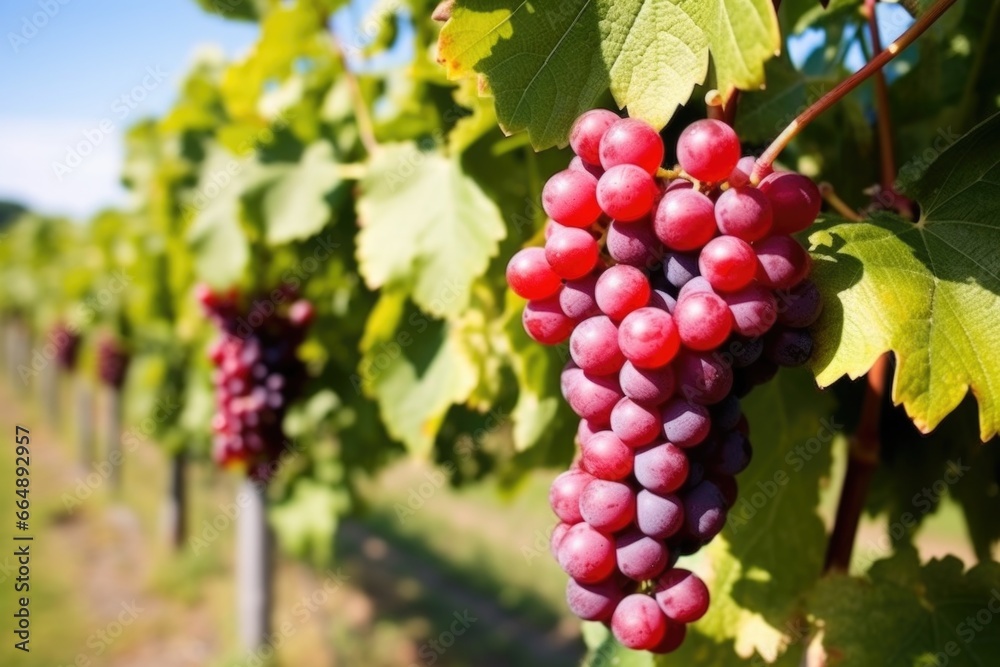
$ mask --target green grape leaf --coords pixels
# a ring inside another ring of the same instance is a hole
[[[1000,659],[1000,633],[996,626],[996,616],[1000,609],[1000,563],[985,562],[964,573],[962,561],[950,556],[921,566],[915,550],[905,549],[891,558],[876,562],[870,570],[868,580],[843,576],[832,576],[822,582],[811,596],[810,611],[823,629],[823,643],[830,667],[838,665],[876,665],[888,667],[927,667],[946,664],[950,667],[996,665]]]
[[[194,253],[196,271],[200,279],[216,286],[229,286],[241,278],[250,258],[250,246],[243,223],[247,216],[245,200],[289,169],[287,165],[263,164],[253,156],[239,158],[220,146],[211,146],[201,173],[201,178],[185,208],[184,216],[192,220],[186,237]]]
[[[780,35],[772,3],[765,0],[597,0],[568,0],[553,7],[499,0],[459,0],[441,32],[438,53],[451,79],[477,74],[486,78],[484,88],[494,94],[498,119],[507,133],[526,130],[535,149],[565,144],[572,121],[590,106],[609,87],[618,105],[660,129],[669,121],[677,107],[687,101],[695,85],[706,81],[710,53],[715,67],[715,86],[724,91],[759,87],[764,81],[764,62],[780,50]]]
[[[1000,115],[995,115],[958,140],[935,160],[909,193],[921,206],[921,219],[915,224],[885,213],[861,223],[835,221],[809,236],[814,248],[814,274],[824,296],[825,310],[815,328],[816,342],[813,365],[819,384],[826,386],[845,374],[853,378],[865,374],[881,353],[891,350],[897,358],[892,400],[902,404],[920,430],[930,432],[961,402],[970,388],[979,402],[980,436],[986,441],[1000,430],[1000,357],[994,353],[1000,346],[1000,330],[994,324],[1000,309],[1000,258],[995,251],[999,222],[1000,199]]]
[[[485,272],[490,260],[498,251],[498,242],[506,236],[506,228],[499,210],[474,180],[465,174],[459,161],[440,154],[421,152],[415,144],[387,145],[377,152],[361,185],[361,192],[357,204],[360,226],[357,254],[362,275],[371,289],[387,286],[404,287],[424,311],[436,316],[457,316],[467,307],[473,281]]]
[[[361,345],[362,357],[354,382],[356,390],[363,391],[378,403],[382,421],[392,436],[404,444],[417,457],[428,458],[432,451],[435,437],[450,407],[467,400],[479,383],[478,366],[458,328],[452,324],[430,319],[409,305],[405,290],[384,290],[369,317]]]
[[[263,204],[266,223],[266,239],[270,245],[279,245],[290,241],[305,239],[317,233],[330,221],[332,213],[331,198],[343,185],[333,153],[333,146],[327,141],[319,141],[308,146],[299,162],[271,186],[264,195]]]

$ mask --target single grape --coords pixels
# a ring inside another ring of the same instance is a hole
[[[605,133],[600,142],[599,152],[601,164],[606,170],[618,165],[628,164],[638,166],[650,174],[655,174],[661,165],[664,155],[664,148],[662,140],[654,129],[642,121],[630,118],[617,120]]]
[[[601,176],[597,188],[597,198],[603,212],[618,221],[628,222],[635,221],[649,214],[657,194],[657,187],[651,175],[639,167],[629,164],[622,164],[610,168]]]
[[[554,527],[550,536],[550,551],[553,557],[558,561],[558,548],[566,534],[573,525],[561,522]]]
[[[314,320],[316,312],[314,307],[311,302],[303,299],[299,299],[291,304],[289,308],[288,315],[289,320],[295,327],[306,327]]]
[[[567,169],[574,171],[581,171],[591,175],[598,179],[603,175],[604,169],[598,164],[592,164],[584,161],[579,156],[575,156],[570,162]]]
[[[732,336],[726,344],[726,351],[732,356],[734,368],[745,368],[760,358],[763,352],[764,344],[763,338],[758,337],[750,338],[745,338],[737,336]]]
[[[646,489],[641,489],[636,496],[636,523],[638,527],[644,534],[657,539],[665,539],[677,533],[684,524],[683,505],[677,495],[667,494],[660,495]]]
[[[607,536],[594,529],[585,523],[579,523],[570,528],[560,542],[558,549],[558,562],[565,572],[574,579],[582,583],[596,583],[610,576],[615,566],[614,542]]]
[[[759,190],[768,197],[772,204],[774,219],[773,227],[775,232],[781,234],[793,234],[804,230],[814,222],[822,206],[822,198],[818,188],[812,180],[800,174],[789,172],[775,172],[760,181]]]
[[[757,270],[757,257],[752,247],[747,242],[733,236],[720,236],[709,241],[702,250],[699,256],[699,269],[701,274],[712,286],[714,290],[721,292],[732,292],[743,288],[753,280]]]
[[[666,312],[671,314],[676,306],[677,300],[667,292],[662,290],[654,290],[650,297],[649,306]]]
[[[562,393],[573,411],[580,417],[600,426],[609,424],[612,410],[623,395],[619,386],[617,377],[613,375],[598,376],[588,374],[573,363],[563,370],[561,381]]]
[[[688,457],[682,449],[670,442],[650,445],[636,451],[634,459],[634,472],[636,479],[644,488],[659,494],[668,494],[681,488],[686,480],[689,468]]]
[[[672,317],[668,312],[657,308],[647,307],[633,311],[626,316],[618,329],[617,345],[624,357],[640,368],[657,368],[670,362],[679,350],[680,339]]]
[[[515,293],[523,298],[533,300],[543,299],[556,294],[561,285],[560,277],[552,269],[546,260],[544,248],[530,247],[518,251],[511,259],[507,266],[506,273],[507,283]]]
[[[758,260],[757,280],[764,286],[779,290],[788,290],[795,286],[808,275],[811,265],[811,261],[807,252],[793,237],[782,235],[775,235],[756,243],[754,247]]]
[[[596,198],[597,179],[586,172],[566,169],[551,176],[543,188],[542,197],[543,208],[549,217],[565,226],[585,228],[597,221],[602,212]]]
[[[650,285],[645,273],[636,267],[621,264],[609,268],[602,273],[597,282],[595,290],[596,301],[602,312],[615,321],[619,321],[633,311],[644,306],[648,303],[651,291]]]
[[[595,165],[600,165],[600,146],[601,140],[608,129],[620,120],[619,116],[611,111],[604,109],[592,109],[580,115],[574,123],[570,131],[570,145],[575,154],[588,164]]]
[[[712,483],[720,490],[726,502],[727,508],[732,508],[735,504],[738,497],[738,485],[734,476],[724,474],[714,473],[707,478]]]
[[[636,650],[648,650],[654,648],[662,641],[667,629],[667,619],[654,599],[644,594],[634,593],[623,598],[614,611],[611,622],[611,629],[616,639],[625,647]]]
[[[593,479],[586,486],[579,497],[579,512],[585,522],[598,531],[608,534],[621,530],[631,523],[635,516],[635,494],[627,483],[597,479]]]
[[[692,623],[702,618],[709,608],[709,592],[707,587],[697,575],[685,569],[673,568],[662,575],[657,582],[655,597],[657,603],[667,618],[678,623]]]
[[[654,406],[661,404],[673,394],[675,386],[675,376],[672,368],[667,365],[653,369],[646,369],[635,366],[630,360],[623,365],[619,375],[620,388],[629,399],[643,405]]]
[[[718,354],[701,353],[685,350],[679,354],[674,365],[677,382],[676,393],[691,402],[706,405],[717,403],[725,398],[732,386],[733,374],[730,365],[723,362]]]
[[[686,625],[681,623],[672,622],[668,622],[666,631],[663,638],[659,644],[649,651],[658,654],[668,654],[678,649],[683,643],[686,637]]]
[[[605,375],[618,372],[625,360],[618,344],[618,327],[607,317],[603,315],[589,318],[579,323],[570,337],[570,353],[574,362],[586,372],[596,375]],[[597,286],[598,303],[600,303],[600,289],[601,285],[599,280]]]
[[[629,529],[616,537],[616,560],[619,570],[626,576],[636,581],[644,581],[654,579],[662,573],[668,564],[669,552],[661,541],[651,538],[636,529]]]
[[[611,481],[617,481],[625,478],[631,473],[634,457],[632,450],[610,431],[604,431],[593,435],[581,448],[582,456],[581,461],[585,470],[599,479]]]
[[[645,445],[653,441],[661,433],[662,427],[659,410],[641,405],[627,398],[623,398],[614,408],[611,415],[611,429],[619,439],[628,446],[634,448]]]
[[[701,292],[715,294],[714,290],[706,278],[699,275],[693,278],[683,285],[678,292],[677,299],[678,301],[691,294]]]
[[[730,394],[710,408],[711,419],[715,427],[722,430],[731,430],[735,428],[742,415],[742,410],[740,402],[736,397]]]
[[[713,119],[703,119],[690,124],[679,136],[677,146],[677,159],[684,171],[695,179],[706,182],[717,182],[726,179],[736,166],[741,156],[740,142],[734,130],[728,125],[721,121]]]
[[[653,227],[657,237],[671,250],[686,251],[696,250],[704,245],[716,234],[716,225],[713,201],[705,195],[695,190],[687,189],[668,190],[656,208],[653,220]]]
[[[778,310],[778,319],[783,325],[793,328],[805,328],[811,326],[818,318],[822,311],[822,300],[820,292],[814,282],[805,280],[786,292],[779,292],[777,296],[779,301]]]
[[[574,329],[575,321],[566,316],[561,308],[558,296],[550,296],[545,299],[530,301],[526,304],[522,314],[522,322],[526,332],[537,342],[548,345],[554,345],[562,342],[569,338]]]
[[[683,497],[685,520],[685,531],[688,535],[702,543],[706,543],[716,536],[724,527],[727,515],[727,504],[725,498],[717,486],[706,480],[701,482],[696,486],[687,490]]]
[[[560,306],[564,314],[574,320],[581,320],[601,314],[594,295],[598,274],[592,273],[578,279],[567,281],[558,294]]]
[[[599,427],[588,419],[581,419],[578,425],[576,439],[577,443],[581,445],[598,432],[605,429]]]
[[[700,275],[697,254],[691,253],[669,252],[664,256],[663,267],[663,274],[669,284],[674,288],[679,290],[692,280]]]
[[[722,436],[708,463],[708,467],[711,472],[719,475],[734,476],[746,469],[750,462],[752,455],[752,450],[749,438],[737,431],[731,431]]]
[[[581,583],[572,578],[567,581],[566,596],[567,604],[572,613],[583,620],[592,621],[610,621],[612,614],[624,595],[620,586],[612,578],[590,584]]]
[[[563,472],[552,482],[549,492],[549,500],[550,506],[558,518],[564,523],[575,524],[584,520],[580,509],[580,499],[585,487],[595,478],[589,474],[581,470]]]
[[[668,441],[680,447],[693,447],[704,441],[711,429],[710,412],[703,406],[686,400],[682,398],[674,398],[664,406],[661,415],[664,427],[664,434]]]
[[[740,335],[748,337],[759,337],[768,331],[774,324],[778,316],[777,305],[773,292],[757,284],[750,284],[742,289],[720,295],[727,304],[733,317],[733,331]]]
[[[599,249],[597,242],[589,232],[578,228],[566,227],[553,233],[545,245],[545,257],[552,270],[564,279],[577,279],[587,275],[593,270],[598,261]]]
[[[765,237],[770,232],[773,222],[770,200],[756,188],[746,186],[730,188],[721,195],[715,205],[715,215],[718,228],[722,234],[736,237],[748,242],[756,241]]]
[[[765,341],[765,356],[770,360],[780,366],[793,367],[800,366],[806,363],[811,356],[813,345],[813,340],[808,330],[783,328],[772,332]]]
[[[646,269],[651,269],[659,264],[663,255],[663,249],[659,240],[654,233],[650,222],[644,219],[639,221],[626,223],[615,221],[609,226],[605,242],[608,253],[616,262]]]
[[[673,316],[681,342],[686,346],[694,350],[705,351],[719,347],[727,338],[732,328],[732,316],[724,300],[715,294],[699,292],[683,296],[678,301]]]

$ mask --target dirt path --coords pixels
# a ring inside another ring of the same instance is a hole
[[[77,463],[75,446],[26,402],[16,399],[9,386],[0,386],[0,426],[29,423],[32,433],[33,507],[43,508],[36,533],[43,552],[37,566],[49,589],[39,606],[36,639],[46,647],[20,664],[53,667],[74,664],[114,667],[176,667],[248,664],[245,660],[232,660],[235,623],[231,616],[231,548],[226,544],[212,545],[218,562],[173,556],[163,547],[154,500],[160,498],[165,480],[163,454],[150,444],[140,446],[126,462],[122,500],[116,500],[107,485]],[[512,664],[557,667],[576,665],[582,650],[577,638],[557,627],[547,631],[504,609],[495,599],[464,588],[440,565],[401,550],[358,521],[343,523],[338,564],[349,576],[347,585],[334,586],[329,595],[316,596],[329,588],[325,575],[300,563],[283,559],[277,572],[275,628],[289,621],[292,629],[279,654],[279,663],[301,667],[324,666],[407,667],[424,665],[498,667]],[[450,650],[439,652],[432,642],[448,631],[453,614],[476,618]],[[227,484],[208,481],[210,495],[191,500],[210,513],[219,499],[229,497]],[[65,501],[76,489],[93,491],[69,512]],[[322,598],[303,619],[295,614],[296,604]],[[185,567],[193,570],[188,582]]]

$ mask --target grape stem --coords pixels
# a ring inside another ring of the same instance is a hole
[[[366,151],[370,155],[375,153],[379,147],[374,128],[374,124],[368,110],[360,84],[356,75],[350,69],[346,54],[342,46],[333,34],[332,30],[328,33],[332,48],[340,63],[343,77],[348,89],[354,113],[359,138]]]
[[[874,73],[875,84],[878,137],[880,146],[881,180],[881,186],[884,191],[892,191],[896,171],[890,110],[887,85],[884,71],[880,69]],[[873,52],[878,53],[882,51],[881,38],[875,8],[876,0],[865,0],[864,9],[872,42]]]
[[[819,184],[819,189],[822,197],[833,209],[843,217],[854,222],[861,221],[863,218],[848,205],[844,200],[839,197],[831,184],[827,182],[823,182]]]
[[[799,115],[779,135],[757,160],[751,178],[751,184],[757,185],[778,156],[790,142],[802,129],[834,104],[844,97],[864,81],[877,72],[904,50],[940,18],[943,13],[958,0],[939,0],[920,17],[903,35],[871,59],[867,64],[823,96]]]
[[[841,492],[834,524],[826,553],[825,572],[845,572],[849,570],[853,548],[859,523],[874,471],[878,464],[881,449],[879,434],[882,405],[888,383],[889,361],[888,352],[877,359],[867,374],[867,384],[857,430],[850,442],[848,464]]]

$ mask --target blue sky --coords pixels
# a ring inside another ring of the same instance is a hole
[[[192,0],[5,0],[0,5],[0,188],[0,198],[13,198],[43,211],[85,216],[105,205],[122,203],[125,194],[118,182],[123,153],[122,138],[127,127],[144,116],[160,114],[171,105],[176,89],[197,50],[213,44],[229,57],[244,53],[254,42],[258,29],[254,24],[229,21],[207,14]],[[65,161],[68,149],[87,138],[101,139],[76,168],[58,178],[52,163]]]
[[[103,206],[124,204],[125,192],[119,183],[123,154],[123,136],[129,126],[143,117],[162,114],[171,104],[178,86],[198,50],[214,48],[227,58],[238,57],[248,50],[258,36],[256,24],[230,21],[206,13],[192,0],[0,0],[0,198],[20,201],[39,211],[85,218]],[[879,16],[885,43],[895,39],[911,21],[899,7],[879,4]],[[351,23],[362,23],[364,12],[372,0],[354,0],[354,11],[345,8],[332,24],[339,33],[352,34]],[[358,69],[378,69],[399,63],[413,37],[405,29],[392,56],[357,65]],[[821,35],[805,35],[792,49],[796,61],[823,40]],[[82,143],[93,150],[67,171],[69,152]],[[857,68],[864,60],[856,46],[847,63]]]

